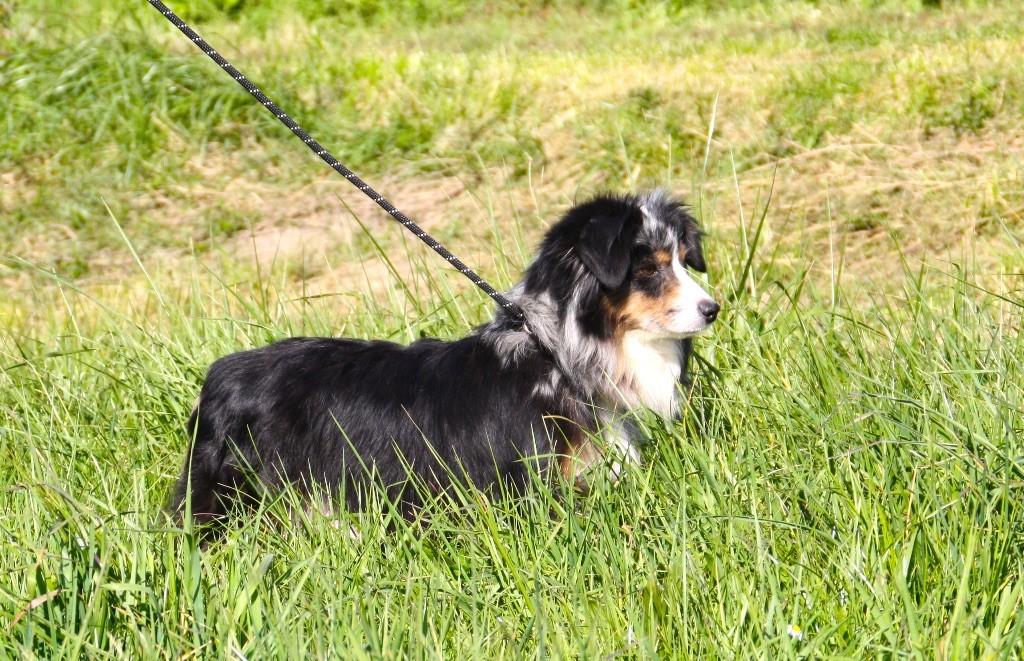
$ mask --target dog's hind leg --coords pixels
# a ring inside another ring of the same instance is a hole
[[[198,526],[223,520],[227,513],[227,506],[233,487],[242,476],[231,460],[228,439],[216,432],[213,425],[201,415],[197,407],[192,413],[187,425],[192,441],[170,510],[182,518],[188,510]]]

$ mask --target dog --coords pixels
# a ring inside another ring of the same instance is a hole
[[[226,520],[238,503],[287,486],[355,511],[365,508],[369,487],[377,488],[409,518],[422,506],[423,490],[440,495],[458,485],[489,493],[522,494],[535,473],[586,491],[594,466],[606,465],[616,481],[625,465],[641,462],[629,413],[644,408],[669,418],[679,413],[679,384],[685,378],[693,336],[708,329],[721,308],[687,271],[706,272],[699,228],[683,203],[660,189],[638,195],[600,195],[573,207],[546,232],[536,257],[508,297],[525,312],[525,324],[503,310],[468,337],[450,342],[424,338],[405,347],[391,342],[328,338],[293,338],[223,357],[212,364],[187,426],[192,440],[171,507],[179,513],[190,511],[197,524]]]

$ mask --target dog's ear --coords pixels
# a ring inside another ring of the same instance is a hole
[[[579,256],[585,266],[598,280],[604,287],[613,289],[622,285],[629,270],[631,251],[642,221],[639,209],[630,205],[612,210],[605,210],[591,217],[583,228],[577,248]]]
[[[687,221],[684,226],[683,238],[683,242],[685,249],[685,264],[694,270],[702,273],[706,272],[706,266],[701,244],[702,235],[701,231],[693,219],[688,217]]]

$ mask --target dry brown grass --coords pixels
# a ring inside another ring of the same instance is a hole
[[[771,193],[761,251],[783,256],[776,263],[813,263],[812,272],[827,277],[840,257],[848,276],[882,285],[903,271],[902,259],[939,266],[969,262],[974,268],[995,274],[1011,269],[1014,247],[1006,232],[1024,228],[1024,194],[1014,156],[1024,151],[1024,134],[968,136],[905,134],[899,142],[883,142],[858,126],[853,135],[834,140],[824,147],[808,149],[732,176],[727,162],[719,162],[719,172],[699,190],[685,191],[692,200],[699,194],[705,198],[705,220],[712,231],[711,241],[733,242],[742,221],[752,227]],[[395,247],[405,240],[399,227],[370,200],[360,195],[330,172],[293,192],[242,176],[228,190],[192,189],[186,195],[200,207],[226,207],[261,219],[251,232],[241,231],[224,244],[224,249],[239,260],[256,260],[262,265],[299,263],[312,291],[357,288],[386,275],[387,267],[361,249],[352,247],[367,230],[385,245]],[[466,226],[449,244],[482,272],[492,272],[493,258],[488,230],[490,215],[511,234],[513,218],[522,221],[528,244],[535,243],[543,229],[572,200],[571,178],[540,176],[529,182],[510,182],[496,171],[488,199],[456,177],[427,176],[404,180],[384,180],[379,187],[428,232],[441,232],[455,222]],[[191,212],[165,204],[160,212],[170,222],[187,220]],[[401,256],[394,262],[402,276],[411,277],[412,264]],[[424,250],[427,262],[443,268],[443,263]],[[170,265],[182,253],[160,255]]]

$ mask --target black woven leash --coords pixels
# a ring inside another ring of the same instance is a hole
[[[396,220],[468,278],[517,320],[525,324],[525,315],[520,307],[500,294],[473,271],[360,178],[337,160],[302,128],[215,50],[160,0],[147,0],[198,47],[230,75],[247,91],[305,143],[312,151],[382,208]]]

